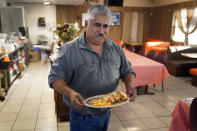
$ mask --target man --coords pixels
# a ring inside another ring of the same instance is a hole
[[[63,95],[63,99],[65,103],[69,106],[70,110],[70,127],[71,131],[106,131],[109,123],[110,115],[110,109],[91,108],[84,106],[83,100],[89,97],[97,95],[104,94],[114,91],[118,87],[119,79],[123,79],[126,86],[127,95],[130,97],[130,101],[133,102],[136,96],[136,91],[134,87],[134,81],[135,73],[131,67],[130,63],[127,61],[122,48],[119,45],[108,39],[106,37],[108,33],[109,29],[111,14],[110,9],[102,5],[95,5],[88,10],[88,17],[85,23],[86,25],[86,29],[84,34],[78,38],[64,45],[61,49],[57,58],[53,64],[49,76],[49,85]]]

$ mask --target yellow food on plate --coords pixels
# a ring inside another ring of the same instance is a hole
[[[114,91],[116,92],[112,92],[103,96],[104,97],[99,98],[92,103],[93,106],[98,106],[96,107],[100,106],[98,107],[104,106],[102,107],[107,106],[108,106],[120,103],[127,100],[128,99],[126,94],[125,94],[121,91]]]
[[[91,105],[96,106],[108,106],[112,105],[112,103],[107,101],[105,101],[105,100],[100,98],[100,99],[97,100]]]

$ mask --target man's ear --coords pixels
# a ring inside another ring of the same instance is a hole
[[[89,26],[88,25],[88,21],[86,19],[85,21],[85,27]]]

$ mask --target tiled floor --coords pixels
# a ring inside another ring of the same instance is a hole
[[[4,102],[0,102],[0,131],[69,131],[69,122],[59,122],[56,117],[55,110],[53,95],[53,90],[49,88],[47,82],[50,64],[43,64],[41,62],[37,63],[31,63],[29,66],[22,74],[11,86]],[[190,81],[181,78],[177,78],[169,76],[167,80],[164,82],[165,86],[165,93],[161,92],[161,85],[157,86],[150,90],[156,94],[154,95],[138,95],[135,103],[129,103],[119,107],[113,108],[109,127],[109,131],[167,131],[170,125],[171,119],[171,114],[176,104],[180,98],[191,97],[196,97],[197,92],[197,88],[193,87],[189,82]]]

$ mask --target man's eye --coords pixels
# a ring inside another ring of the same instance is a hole
[[[108,28],[110,26],[106,24],[103,25],[104,28]]]

